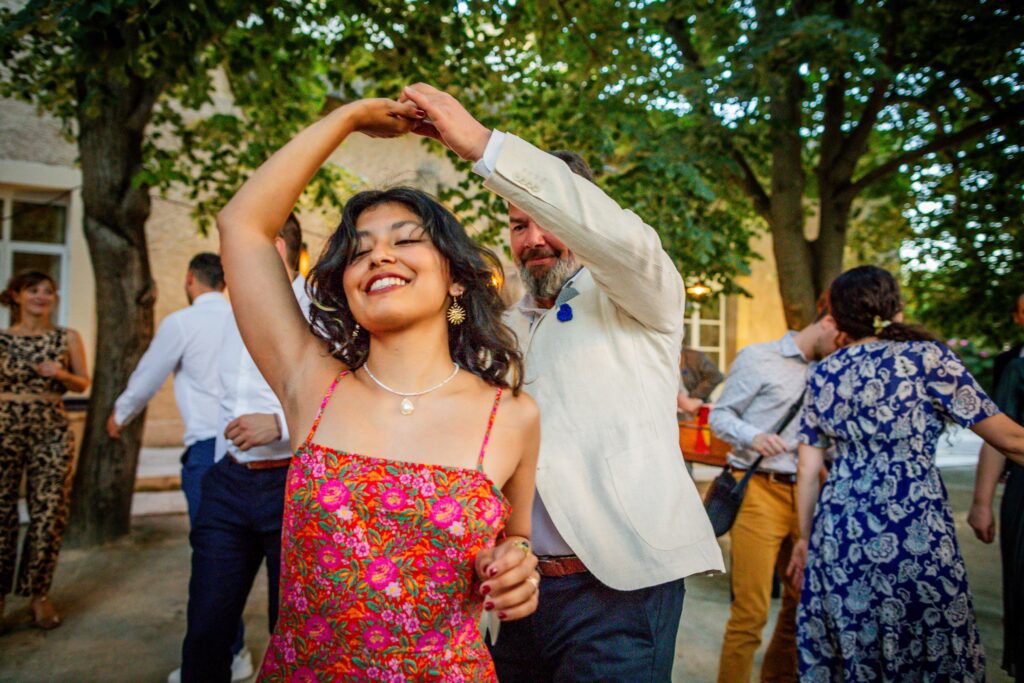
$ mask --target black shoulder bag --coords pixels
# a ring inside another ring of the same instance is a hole
[[[719,476],[714,479],[704,498],[704,505],[716,537],[720,537],[730,530],[741,506],[749,480],[757,471],[764,457],[759,455],[740,480],[735,480],[731,468],[727,466]],[[803,404],[803,395],[800,396],[770,433],[781,434],[799,412]]]

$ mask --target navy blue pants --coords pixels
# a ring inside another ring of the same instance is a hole
[[[195,442],[186,449],[181,458],[181,489],[186,498],[187,508],[190,521],[190,528],[194,527],[201,497],[201,484],[206,473],[214,464],[216,438],[211,438]],[[244,620],[239,619],[235,640],[231,648],[232,654],[238,654],[244,648]]]
[[[201,483],[201,504],[189,537],[192,550],[192,571],[189,584],[188,625],[182,653],[182,679],[185,683],[198,682],[204,683],[229,682],[232,657],[231,647],[252,584],[261,564],[266,560],[268,579],[268,621],[272,633],[277,618],[281,533],[287,468],[250,470],[225,458],[209,469]]]
[[[670,681],[685,589],[683,579],[635,591],[616,591],[602,584],[587,572],[563,577],[542,577],[538,611],[525,619],[502,623],[497,645],[490,648],[501,683],[588,682],[592,681],[634,683]]]

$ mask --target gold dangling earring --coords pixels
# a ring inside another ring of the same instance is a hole
[[[458,303],[458,296],[455,296],[447,312],[446,316],[449,323],[456,326],[461,325],[466,319],[466,310]]]

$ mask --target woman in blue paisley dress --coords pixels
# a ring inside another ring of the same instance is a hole
[[[1015,461],[1024,462],[1024,429],[1002,414],[976,383],[957,356],[925,332],[902,323],[902,306],[897,282],[886,270],[866,265],[841,274],[830,287],[829,304],[844,347],[817,365],[810,377],[802,418],[798,472],[798,506],[802,539],[794,549],[789,576],[803,585],[797,625],[800,679],[808,682],[871,681],[984,681],[985,657],[975,622],[971,596],[944,485],[935,464],[935,444],[948,421],[970,428]],[[835,462],[818,496],[825,447],[835,445]]]

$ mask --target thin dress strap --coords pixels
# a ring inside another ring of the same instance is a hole
[[[496,393],[480,452],[476,469],[482,472],[484,458],[490,435],[495,419],[503,391],[503,387],[498,387]]]
[[[334,390],[341,378],[350,373],[350,370],[346,369],[338,374],[329,386],[323,398],[311,427],[310,431],[305,442],[308,447],[312,442],[325,408],[330,400]]]

